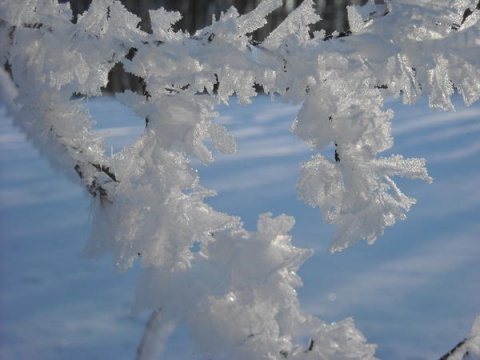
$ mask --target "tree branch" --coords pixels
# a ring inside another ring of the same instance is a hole
[[[459,350],[465,343],[467,339],[466,338],[461,341],[453,348],[447,353],[442,356],[439,360],[447,360]],[[468,351],[462,356],[462,360],[463,359],[467,356],[468,356]]]
[[[161,317],[160,319],[162,308],[153,311],[148,320],[145,326],[144,330],[139,346],[137,347],[136,360],[148,360],[152,359],[158,355],[159,348],[163,344],[157,344],[163,340],[157,335],[159,330],[165,330],[163,337],[169,333],[170,333],[170,329],[166,326],[165,328],[161,327]]]

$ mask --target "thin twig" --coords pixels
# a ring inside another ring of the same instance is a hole
[[[148,343],[150,343],[152,334],[154,328],[154,324],[159,320],[162,309],[157,309],[152,312],[145,326],[141,341],[137,349],[136,360],[146,360],[145,356],[147,356],[148,351],[145,351]]]

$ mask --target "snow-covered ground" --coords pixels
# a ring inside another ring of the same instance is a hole
[[[373,247],[360,243],[339,254],[328,254],[327,248],[334,229],[322,223],[320,212],[296,200],[294,189],[300,163],[311,156],[311,151],[288,131],[296,111],[294,106],[271,103],[269,98],[259,96],[249,108],[235,104],[220,109],[220,119],[237,137],[239,153],[235,156],[218,156],[217,161],[208,167],[199,165],[201,180],[205,187],[216,189],[219,195],[209,201],[216,208],[242,217],[248,229],[254,230],[258,213],[270,211],[277,215],[283,213],[295,216],[297,221],[293,233],[295,244],[315,249],[315,255],[299,270],[305,285],[298,291],[304,309],[328,321],[338,321],[351,315],[370,342],[378,344],[377,357],[384,359],[435,359],[450,349],[468,333],[476,315],[480,312],[480,104],[467,108],[455,97],[456,112],[434,112],[424,103],[406,109],[396,101],[388,103],[397,113],[394,122],[395,147],[390,151],[406,156],[425,157],[434,183],[397,179],[404,192],[418,200],[405,221],[388,230]],[[133,359],[148,313],[132,314],[131,309],[139,269],[116,274],[108,258],[94,260],[82,258],[82,248],[89,231],[89,197],[78,185],[69,181],[50,167],[48,163],[11,124],[0,106],[0,359]],[[142,130],[143,122],[113,99],[89,100],[88,106],[99,121],[98,130],[108,135],[111,152],[132,141]],[[164,360],[192,359],[186,329],[179,329],[168,344]]]

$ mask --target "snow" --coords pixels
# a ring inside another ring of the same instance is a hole
[[[238,155],[219,155],[219,159],[207,167],[199,166],[203,185],[218,191],[218,196],[205,200],[216,209],[242,217],[246,228],[254,231],[258,214],[273,210],[275,216],[284,213],[295,216],[296,223],[292,231],[293,245],[312,249],[316,252],[298,271],[305,285],[297,289],[303,310],[327,321],[338,321],[351,316],[369,342],[378,344],[376,356],[384,359],[401,358],[436,359],[469,334],[475,317],[480,314],[479,259],[480,169],[477,120],[480,113],[480,105],[464,108],[459,97],[452,98],[457,112],[433,112],[424,101],[414,107],[401,109],[398,101],[387,102],[397,113],[392,128],[397,143],[389,153],[425,157],[430,175],[436,180],[430,185],[415,181],[398,181],[406,194],[418,200],[406,220],[387,230],[374,246],[359,243],[339,254],[331,255],[326,249],[335,229],[322,223],[320,212],[296,200],[294,189],[299,171],[298,163],[309,160],[312,151],[288,131],[297,107],[291,105],[271,104],[269,98],[259,97],[250,108],[234,104],[219,109],[221,116],[218,122],[227,127],[237,137]],[[79,186],[53,170],[13,126],[2,107],[0,151],[1,316],[0,357],[28,359],[133,359],[148,312],[132,313],[135,285],[140,272],[137,267],[127,272],[114,272],[110,256],[97,260],[88,260],[81,256],[90,225],[89,198]],[[143,131],[144,123],[114,99],[90,100],[88,106],[99,121],[96,128],[110,135],[109,143],[116,152],[122,144],[130,143]],[[164,359],[192,359],[188,330],[181,327],[175,331],[167,345]]]

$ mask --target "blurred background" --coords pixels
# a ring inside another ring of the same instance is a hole
[[[175,26],[175,30],[185,30],[192,34],[197,30],[211,24],[213,15],[218,19],[220,14],[233,6],[238,10],[241,15],[253,10],[262,0],[120,0],[128,10],[142,19],[140,25],[141,29],[147,32],[151,32],[151,25],[149,20],[148,11],[162,7],[170,11],[178,11],[184,16]],[[335,31],[342,32],[348,30],[347,11],[347,5],[357,5],[366,3],[366,0],[314,0],[318,13],[322,19],[312,30],[324,29],[328,36]],[[261,41],[293,10],[301,4],[304,0],[283,0],[283,6],[269,15],[267,25],[252,34],[254,40]],[[111,73],[108,86],[105,90],[106,94],[122,91],[126,89],[138,90],[142,87],[138,80],[124,72],[121,65],[116,65]],[[87,10],[92,0],[63,0],[59,2],[69,2],[74,15],[73,21],[76,22],[78,15]]]

